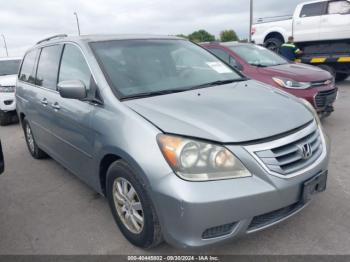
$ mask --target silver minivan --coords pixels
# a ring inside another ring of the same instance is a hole
[[[175,37],[134,35],[120,36],[91,36],[69,37],[65,35],[58,35],[39,42],[26,53],[19,72],[16,90],[17,110],[24,132],[29,151],[34,158],[50,156],[84,181],[96,191],[107,197],[113,216],[122,233],[134,245],[145,248],[154,247],[163,240],[178,247],[199,247],[225,241],[261,230],[282,221],[303,209],[317,193],[325,190],[328,170],[328,143],[316,113],[309,103],[256,81],[250,80],[201,47],[186,40]]]

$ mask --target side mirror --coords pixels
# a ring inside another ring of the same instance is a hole
[[[58,91],[61,97],[71,99],[76,99],[81,100],[86,98],[87,96],[87,92],[85,84],[82,81],[78,80],[70,80],[66,81],[62,81],[58,83]]]
[[[241,64],[237,64],[232,66],[239,71],[243,71],[243,66]]]
[[[243,66],[239,63],[231,56],[229,58],[229,64],[234,68],[239,71],[242,71],[243,70]]]

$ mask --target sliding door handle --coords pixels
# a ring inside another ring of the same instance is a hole
[[[46,98],[42,98],[44,99],[40,99],[42,100],[40,101],[42,105],[47,106],[48,104],[48,102]]]
[[[60,106],[59,105],[56,101],[53,105],[52,103],[52,108],[56,111],[60,110]]]

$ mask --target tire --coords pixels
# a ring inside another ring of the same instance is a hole
[[[122,160],[118,160],[110,166],[107,172],[106,189],[106,193],[110,208],[114,218],[119,228],[126,239],[135,246],[147,249],[152,248],[158,245],[162,242],[162,238],[160,224],[154,208],[142,182],[132,170],[126,162]],[[127,197],[126,191],[127,193],[133,192],[132,187],[135,191],[132,197]],[[126,218],[127,216],[131,218],[128,221]],[[132,222],[132,220],[137,223],[137,226]],[[125,184],[126,190],[122,190]],[[140,217],[143,218],[143,222],[139,222],[141,221]]]
[[[282,46],[283,42],[281,39],[277,38],[271,38],[267,39],[264,43],[264,46],[270,50],[275,52],[278,53],[281,46]]]
[[[47,155],[44,151],[40,149],[35,141],[33,133],[29,123],[25,117],[23,120],[23,126],[24,134],[27,146],[29,151],[33,158],[38,159],[46,158],[47,156]]]
[[[341,73],[336,73],[336,78],[335,78],[337,82],[343,81],[347,79],[349,76],[349,74]]]
[[[328,65],[320,64],[322,65],[318,65],[318,67],[324,70],[329,72],[335,79],[336,75],[336,72],[334,68]]]
[[[10,124],[12,120],[12,119],[11,115],[6,112],[5,112],[1,110],[0,111],[0,126],[5,126]]]

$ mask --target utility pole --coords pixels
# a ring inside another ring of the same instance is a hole
[[[76,18],[77,27],[78,31],[78,35],[80,36],[81,32],[80,34],[80,27],[79,22],[78,15],[75,11],[74,14]]]
[[[249,35],[248,39],[250,43],[252,40],[252,36],[251,31],[252,33],[253,19],[253,0],[250,0],[250,14],[249,29]]]
[[[1,34],[1,36],[2,36],[5,48],[7,57],[8,57],[8,51],[6,41],[4,34]]]

